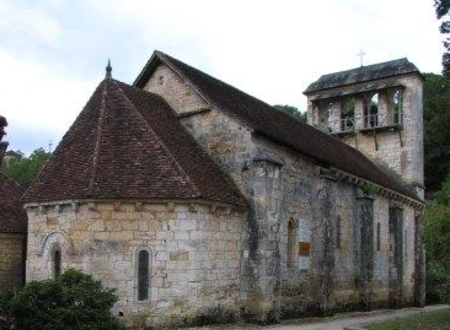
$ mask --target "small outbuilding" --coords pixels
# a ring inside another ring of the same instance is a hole
[[[25,191],[16,183],[2,174],[0,174],[0,268],[0,293],[6,291],[14,291],[20,289],[23,285],[25,281],[26,238],[27,234],[27,215],[21,204],[21,199]]]

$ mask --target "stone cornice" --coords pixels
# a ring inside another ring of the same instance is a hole
[[[362,188],[366,186],[372,186],[374,191],[373,194],[375,195],[377,194],[390,199],[394,201],[400,202],[404,204],[409,205],[419,210],[423,209],[425,205],[425,201],[420,201],[404,195],[400,193],[356,176],[335,168],[328,168],[318,167],[317,174],[318,177],[325,178],[338,182],[345,181],[359,188]]]
[[[90,211],[95,211],[99,208],[96,207],[101,204],[111,204],[114,211],[120,211],[122,206],[128,204],[134,204],[135,211],[139,212],[144,210],[144,205],[165,205],[165,206],[169,212],[174,212],[176,205],[182,205],[187,206],[190,212],[197,212],[199,206],[204,206],[209,207],[211,212],[217,215],[222,213],[229,214],[234,211],[237,212],[242,212],[246,211],[246,208],[219,202],[204,200],[132,200],[128,199],[122,200],[119,199],[115,200],[110,199],[106,200],[96,199],[87,199],[83,200],[69,200],[53,201],[37,203],[28,203],[23,206],[28,211],[33,211],[33,209],[40,214],[46,214],[51,207],[55,212],[60,213],[64,206],[71,207],[74,212],[78,212],[80,206],[87,205]]]

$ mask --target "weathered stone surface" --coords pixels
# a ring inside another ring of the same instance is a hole
[[[15,291],[21,289],[25,280],[24,270],[25,270],[24,250],[26,242],[25,241],[25,234],[14,234],[0,233],[0,293],[7,291]]]
[[[361,205],[358,189],[353,182],[329,182],[330,197],[322,199],[317,195],[325,179],[316,176],[317,166],[313,160],[251,133],[246,127],[214,108],[208,112],[194,114],[181,119],[185,126],[203,147],[234,180],[252,203],[252,207],[244,224],[246,229],[243,235],[241,297],[244,314],[251,320],[265,321],[285,315],[299,315],[320,311],[382,306],[387,306],[389,299],[389,270],[392,266],[389,238],[389,198],[376,193],[370,203],[374,205],[369,209]],[[307,269],[293,269],[287,266],[287,230],[289,218],[309,224],[311,241],[311,256],[306,261]],[[404,292],[407,297],[413,289],[411,282],[413,271],[409,263],[404,275],[408,280]],[[405,205],[404,222],[412,225],[415,211],[411,205]],[[170,99],[173,95],[154,86],[150,81],[145,88]],[[335,247],[337,216],[340,216],[340,248]],[[398,143],[380,140],[380,148],[396,148]],[[418,94],[421,88],[411,76],[405,83],[411,83]],[[418,116],[414,113],[420,110],[420,105],[415,105],[406,116]],[[179,83],[169,78],[164,81],[166,85]],[[408,232],[408,240],[415,235],[412,227]],[[380,228],[379,244],[376,230],[378,223]],[[420,150],[420,136],[414,142]],[[368,217],[365,210],[361,215],[361,209],[372,210]],[[272,272],[266,267],[275,267],[276,273]],[[275,225],[270,225],[270,219],[274,219]],[[279,166],[277,171],[268,169]],[[411,300],[407,298],[404,302],[410,304]],[[161,73],[166,70],[160,67]],[[185,110],[174,108],[181,112]]]

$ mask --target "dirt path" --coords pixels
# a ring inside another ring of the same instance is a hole
[[[359,312],[340,314],[327,318],[314,318],[290,320],[281,322],[281,324],[267,326],[263,326],[243,324],[224,325],[189,328],[186,330],[244,330],[248,329],[253,330],[259,329],[260,330],[341,330],[347,327],[357,324],[385,320],[400,317],[447,308],[450,308],[448,305],[434,305],[421,308],[406,308],[398,310],[380,310],[369,312]]]

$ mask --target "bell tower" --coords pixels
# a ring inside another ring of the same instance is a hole
[[[360,151],[382,167],[402,179],[402,181],[413,186],[419,196],[423,197],[424,183],[423,162],[423,127],[422,90],[423,78],[417,67],[406,58],[360,67],[355,69],[323,75],[306,89],[304,93],[308,98],[308,123],[325,132],[332,135]]]

